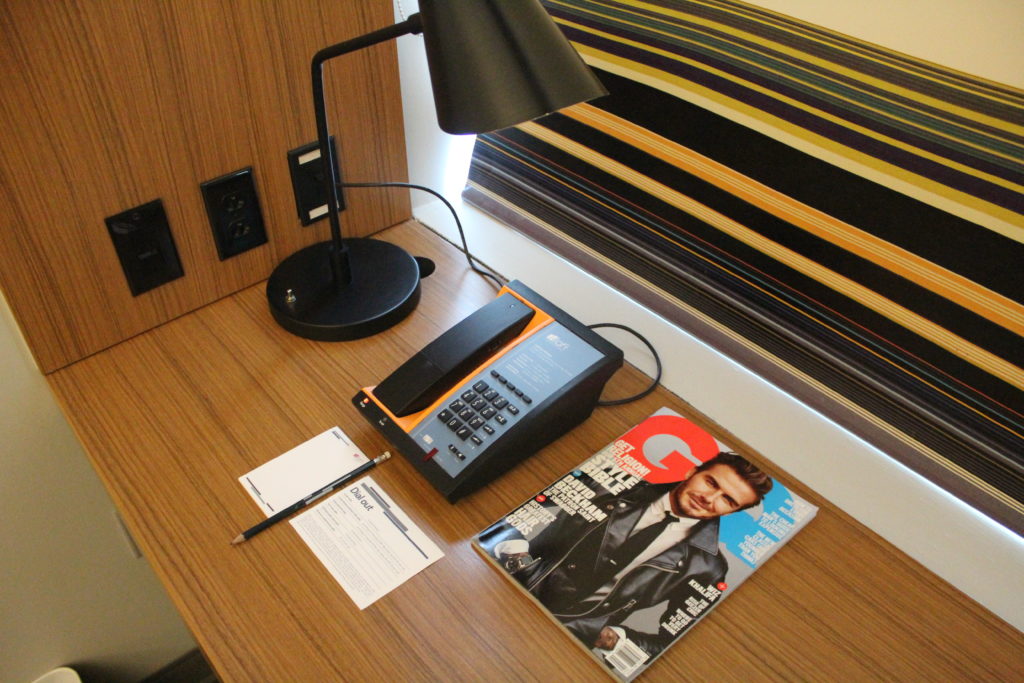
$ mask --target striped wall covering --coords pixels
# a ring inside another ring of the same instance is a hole
[[[467,197],[693,331],[1015,531],[1024,526],[1024,93],[883,49],[732,0],[669,1],[549,0],[544,4],[611,92],[609,96],[518,127],[480,136],[476,146]]]

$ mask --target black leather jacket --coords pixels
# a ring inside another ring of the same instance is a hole
[[[591,501],[608,515],[603,522],[589,523],[577,516],[562,515],[530,543],[533,563],[515,574],[517,579],[586,644],[592,644],[604,626],[621,626],[631,640],[639,645],[653,658],[678,636],[661,626],[656,633],[643,633],[620,625],[634,611],[654,606],[667,600],[658,623],[664,622],[681,608],[685,614],[687,598],[703,599],[690,585],[690,578],[703,586],[713,586],[725,578],[728,566],[718,547],[718,519],[702,521],[692,528],[687,538],[634,568],[620,579],[599,604],[581,604],[633,559],[615,555],[648,505],[674,488],[677,484],[641,485],[619,496],[605,495]],[[578,542],[567,548],[565,538],[579,538]]]

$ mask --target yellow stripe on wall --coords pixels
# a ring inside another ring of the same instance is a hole
[[[823,119],[904,150],[962,172],[974,175],[987,181],[1015,191],[1024,191],[1023,186],[993,175],[982,172],[915,146],[879,133],[808,105],[763,86],[746,81],[745,87],[802,110],[810,112]],[[697,67],[735,82],[741,82],[737,77],[673,53],[566,21],[560,21],[565,25],[589,32],[607,39]],[[692,88],[705,92],[710,92],[705,88],[675,75],[641,63],[598,50],[589,46],[576,44],[578,51],[585,56],[590,55],[600,56],[623,65],[630,65],[634,71],[649,74],[660,74],[659,80],[663,82],[686,83]],[[1002,121],[1001,128],[1014,127]],[[732,100],[716,92],[719,98]],[[978,119],[979,115],[975,113],[969,118]]]
[[[693,26],[699,26],[716,31],[718,39],[723,40],[725,35],[734,36],[797,60],[818,66],[861,83],[979,123],[1017,135],[1024,135],[1024,126],[993,117],[932,96],[919,90],[912,90],[846,66],[839,61],[826,59],[777,41],[770,40],[759,34],[747,32],[733,25],[724,24],[698,15],[638,1],[631,4],[654,14],[659,14],[671,21],[682,20]],[[885,64],[890,68],[950,87],[955,87],[1004,105],[1019,106],[1021,100],[1008,97],[1000,93],[983,93],[974,88],[959,86],[948,79],[910,69],[891,59],[882,59],[851,48],[847,43],[831,39],[819,32],[809,32],[790,23],[777,22],[775,27],[784,32],[801,35],[804,39],[828,46],[829,50],[842,52]],[[717,5],[690,0],[690,2],[751,19],[747,14]],[[577,29],[622,42],[617,36],[601,33],[589,27],[575,25]],[[593,15],[607,18],[611,23],[640,26],[595,11]],[[552,0],[553,4],[561,4],[579,11],[580,7],[558,0]],[[659,31],[648,26],[642,28],[675,37],[671,31]],[[765,24],[764,16],[751,18],[759,24]],[[630,14],[629,10],[616,6],[616,12]],[[569,21],[556,17],[558,23],[572,25]]]
[[[950,206],[929,200],[936,196],[951,199],[953,204],[968,208],[972,212],[996,219],[978,221],[981,225],[1017,241],[1024,242],[1024,216],[966,193],[962,192],[841,144],[779,118],[685,79],[652,67],[575,42],[578,51],[594,66],[602,66],[599,61],[618,65],[616,72],[687,100],[689,94],[724,104],[724,115],[735,120],[737,111],[768,126],[768,130],[754,128],[775,137],[774,131],[784,131],[787,135],[808,141],[821,148],[830,150],[878,172],[884,178],[897,178],[925,191],[911,196],[948,211]],[[747,40],[848,75],[887,91],[903,95],[1012,134],[1024,133],[1024,127],[941,101],[931,101],[926,95],[908,90],[785,46],[699,17],[639,2],[635,4],[661,14],[741,35]],[[850,122],[753,83],[743,82],[746,87],[891,146],[1016,192],[1024,192],[1022,185],[978,170]],[[736,77],[668,51],[559,18],[558,23],[613,41],[681,62],[734,81]],[[976,220],[970,215],[954,210],[954,214],[969,220]],[[609,21],[629,25],[627,21],[607,17]],[[649,26],[644,29],[659,32]]]
[[[576,45],[589,64],[658,89],[684,100],[693,102],[720,115],[870,180],[892,188],[914,198],[1018,242],[1024,243],[1024,215],[929,179],[792,124],[767,112],[665,72],[611,54]]]

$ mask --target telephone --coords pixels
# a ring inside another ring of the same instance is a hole
[[[452,503],[490,481],[582,422],[591,414],[609,377],[624,363],[622,351],[516,280],[505,286],[494,299],[431,342],[376,386],[362,389],[352,400],[359,410],[431,484]]]

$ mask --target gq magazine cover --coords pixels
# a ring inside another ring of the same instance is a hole
[[[614,676],[626,682],[638,677],[659,655],[736,588],[813,517],[817,509],[699,427],[672,410],[663,408],[482,532],[473,541],[477,550],[531,595],[539,605]]]

